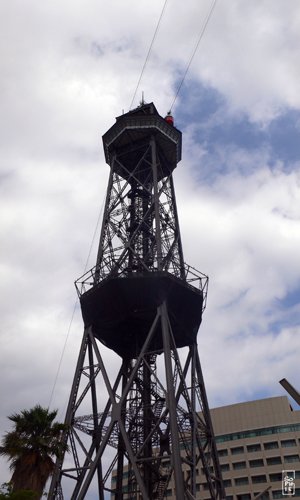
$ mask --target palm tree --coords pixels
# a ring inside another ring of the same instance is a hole
[[[60,456],[66,451],[67,447],[65,440],[62,440],[63,433],[66,429],[65,424],[57,423],[53,422],[57,414],[56,410],[51,412],[47,409],[43,408],[39,405],[29,410],[24,410],[8,417],[14,424],[14,429],[3,437],[0,449],[0,454],[7,457],[10,462],[10,467],[13,473],[11,480],[13,491],[22,490],[34,490],[37,494],[37,499],[40,499],[47,481],[53,472],[55,465],[55,459]]]

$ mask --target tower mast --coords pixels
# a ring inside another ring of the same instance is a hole
[[[184,263],[172,173],[181,159],[181,132],[174,127],[171,116],[162,119],[153,104],[142,103],[140,107],[117,118],[115,124],[102,136],[106,161],[111,167],[96,265],[76,282],[84,323],[84,332],[66,417],[69,430],[63,438],[69,443],[70,453],[58,461],[49,494],[50,499],[60,498],[83,499],[95,489],[100,500],[104,500],[104,492],[110,492],[112,499],[163,499],[172,494],[179,500],[197,498],[196,469],[202,466],[212,499],[222,500],[225,496],[197,345],[197,335],[206,301],[208,278]],[[105,361],[103,344],[118,355],[119,366],[113,379],[109,374],[109,363]]]

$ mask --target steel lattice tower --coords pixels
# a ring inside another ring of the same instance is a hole
[[[165,499],[168,487],[175,485],[176,499],[200,498],[196,491],[196,468],[203,467],[212,499],[221,499],[225,497],[210,415],[197,347],[197,334],[205,305],[208,281],[207,277],[184,263],[172,173],[181,158],[181,132],[174,127],[170,117],[163,119],[158,113],[153,103],[143,105],[117,118],[115,123],[103,137],[105,156],[110,168],[110,174],[96,266],[76,282],[85,328],[66,416],[69,429],[64,438],[69,444],[70,452],[59,461],[50,487],[49,498],[84,499],[96,486],[99,499],[109,498],[116,499]],[[103,355],[103,344],[119,355],[119,369],[111,381]]]

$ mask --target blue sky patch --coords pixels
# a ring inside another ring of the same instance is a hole
[[[284,298],[280,300],[280,304],[285,308],[286,307],[292,307],[298,304],[300,304],[300,288],[296,288],[298,289],[293,290],[287,294]]]
[[[245,113],[233,114],[228,112],[225,98],[213,88],[189,81],[182,90],[180,96],[180,105],[177,109],[176,116],[176,125],[181,129],[186,129],[191,123],[195,124],[195,141],[205,144],[208,155],[215,155],[216,149],[225,148],[235,148],[253,152],[262,148],[267,149],[270,156],[270,168],[278,161],[282,161],[284,170],[290,170],[296,161],[300,160],[300,112],[292,109],[286,110],[263,129],[260,124],[251,122]]]

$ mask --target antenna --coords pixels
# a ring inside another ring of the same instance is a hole
[[[144,95],[144,91],[142,91],[142,98],[140,102],[140,106],[143,106],[145,104]]]

